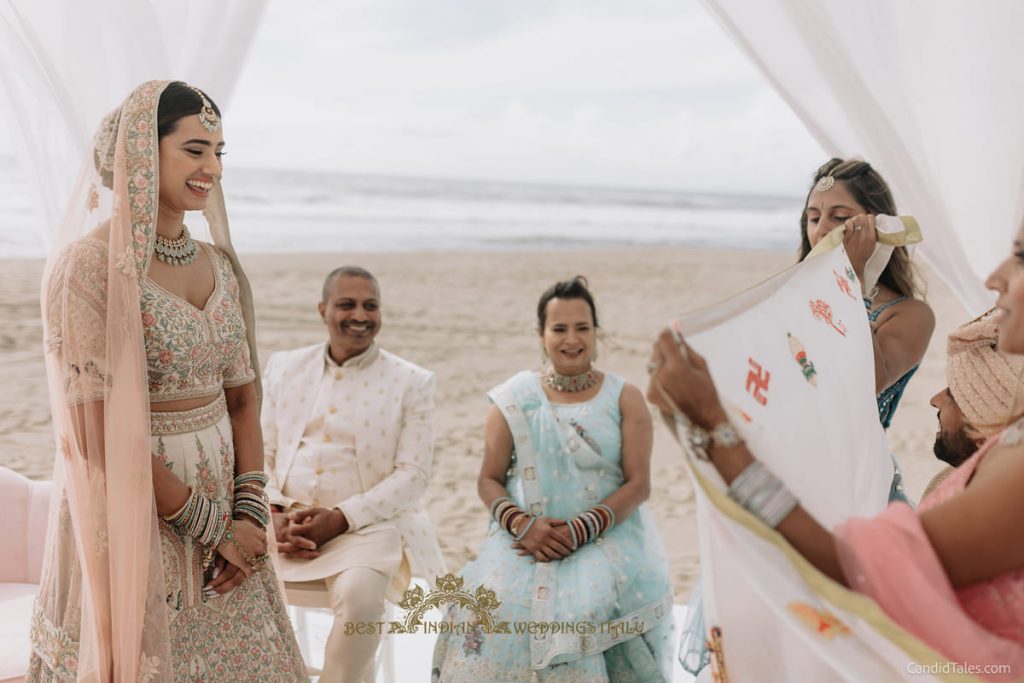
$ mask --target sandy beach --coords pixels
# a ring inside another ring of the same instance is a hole
[[[249,255],[242,259],[253,285],[257,304],[259,349],[262,362],[274,351],[322,341],[326,336],[315,310],[324,274],[344,262],[366,266],[378,276],[383,288],[384,324],[379,339],[382,346],[436,372],[438,379],[434,473],[427,495],[429,509],[451,569],[457,569],[473,557],[486,529],[486,511],[476,496],[475,482],[482,451],[482,425],[487,405],[485,391],[519,369],[540,367],[540,350],[534,330],[536,301],[541,291],[555,280],[583,273],[591,282],[605,334],[599,365],[644,387],[644,367],[652,340],[667,320],[679,313],[712,303],[761,281],[794,262],[791,252],[737,251],[667,248],[544,252]],[[31,260],[4,260],[5,286],[0,294],[0,370],[7,379],[0,395],[0,464],[34,478],[49,478],[52,468],[53,446],[43,365],[38,291],[43,262]],[[941,464],[931,455],[937,421],[927,400],[944,386],[945,335],[967,317],[962,307],[935,275],[923,268],[929,300],[937,315],[937,329],[919,373],[913,378],[889,435],[891,448],[902,462],[910,496],[916,499]],[[699,572],[693,494],[677,450],[665,428],[656,422],[651,506],[668,548],[677,602],[685,600]]]

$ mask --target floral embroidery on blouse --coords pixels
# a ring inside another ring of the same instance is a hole
[[[228,259],[220,251],[201,243],[214,267],[216,285],[203,310],[164,290],[147,278],[143,285],[141,297],[142,322],[145,339],[151,401],[163,401],[209,395],[218,392],[221,387],[241,386],[254,380],[244,322],[239,302],[239,289]]]
[[[228,258],[212,245],[201,243],[214,268],[215,286],[203,310],[164,290],[147,278],[143,279],[140,301],[151,401],[164,401],[216,394],[221,389],[244,385],[255,379],[239,297],[239,288]],[[61,350],[67,400],[70,405],[103,399],[105,388],[111,385],[112,379],[106,369],[106,338],[107,244],[100,239],[86,238],[71,244],[57,259],[48,284],[47,305],[47,328],[64,332],[50,338],[62,340],[53,350]]]

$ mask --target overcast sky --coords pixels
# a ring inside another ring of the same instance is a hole
[[[761,76],[696,0],[307,0],[300,3],[271,0],[226,116],[229,164],[248,167],[298,169],[720,191],[736,193],[800,194],[824,154]],[[0,131],[0,153],[11,154],[10,141]]]

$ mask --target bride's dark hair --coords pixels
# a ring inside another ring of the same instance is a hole
[[[161,96],[158,107],[157,114],[158,140],[173,133],[179,120],[188,116],[200,114],[203,104],[202,100],[198,93],[185,83],[180,81],[175,81],[168,84]],[[210,102],[217,115],[221,117],[221,113],[216,103],[205,92],[203,93]]]

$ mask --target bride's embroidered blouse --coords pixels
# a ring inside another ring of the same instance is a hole
[[[215,271],[215,286],[203,310],[165,290],[148,278],[142,279],[140,299],[151,403],[218,394],[221,389],[244,385],[255,379],[239,298],[238,284],[227,256],[214,246],[200,242]],[[105,352],[108,247],[105,241],[89,237],[73,242],[58,258],[47,296],[47,347],[50,352],[61,352],[64,359],[65,388],[68,404],[75,404],[104,399],[104,386],[111,383]]]

